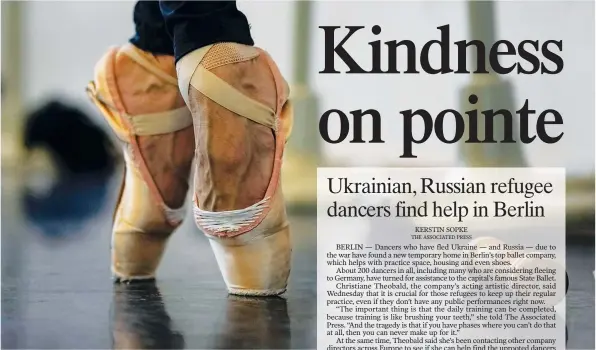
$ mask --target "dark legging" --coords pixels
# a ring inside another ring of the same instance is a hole
[[[177,61],[186,54],[204,46],[220,42],[233,42],[248,45],[254,45],[250,32],[250,27],[246,16],[238,10],[235,1],[137,1],[134,10],[135,35],[129,41],[139,48],[157,55],[174,55]]]

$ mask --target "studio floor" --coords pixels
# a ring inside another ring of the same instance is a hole
[[[2,349],[95,349],[118,348],[158,349],[175,348],[199,349],[234,348],[257,349],[312,349],[316,347],[316,220],[313,215],[292,216],[294,248],[292,273],[288,292],[281,298],[257,299],[228,296],[206,238],[197,230],[191,220],[187,220],[171,239],[155,284],[114,285],[110,279],[109,262],[110,229],[113,200],[116,191],[114,178],[107,181],[88,179],[60,184],[48,189],[43,186],[23,185],[16,175],[2,173]],[[567,311],[567,324],[569,328],[569,349],[594,349],[594,244],[585,243],[569,245],[567,257],[570,282]]]

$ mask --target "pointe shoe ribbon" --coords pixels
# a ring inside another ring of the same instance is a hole
[[[167,205],[150,170],[140,146],[140,137],[164,136],[168,134],[178,137],[176,133],[192,126],[192,115],[180,99],[176,77],[164,71],[163,65],[174,67],[173,56],[168,64],[167,58],[157,58],[131,45],[126,45],[119,48],[111,48],[95,66],[94,80],[87,85],[87,92],[91,100],[100,111],[110,127],[124,144],[125,171],[114,215],[114,225],[112,235],[112,271],[116,278],[123,280],[152,278],[162,256],[168,237],[182,221],[186,211],[184,205],[179,208],[172,208]],[[147,111],[160,111],[153,113],[130,113],[124,105],[127,100],[129,108]],[[171,179],[178,186],[181,181],[188,182],[187,178]],[[192,150],[189,159],[189,165],[192,160]],[[190,145],[194,145],[194,140],[192,136]]]
[[[259,48],[236,44],[221,43],[204,47],[185,55],[177,64],[179,88],[188,106],[190,106],[189,95],[191,86],[210,100],[233,113],[269,128],[273,131],[275,141],[274,162],[270,180],[262,200],[244,209],[216,212],[212,212],[200,209],[198,198],[194,196],[194,213],[196,224],[208,237],[224,279],[231,294],[264,296],[285,293],[290,268],[291,252],[290,233],[281,186],[281,170],[284,148],[292,129],[293,119],[293,110],[289,98],[289,86],[282,76],[277,66],[267,52]],[[273,109],[247,96],[210,71],[216,67],[250,60],[260,55],[264,56],[274,79],[277,98]],[[211,50],[217,51],[209,56]]]

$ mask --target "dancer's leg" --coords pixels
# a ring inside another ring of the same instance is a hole
[[[180,89],[192,113],[196,139],[195,216],[198,225],[208,236],[229,290],[233,294],[264,295],[280,294],[285,290],[289,273],[291,249],[289,231],[279,177],[283,149],[291,122],[287,86],[267,53],[254,47],[247,18],[236,8],[235,2],[159,1],[168,30],[173,36]]]
[[[166,28],[166,24],[162,15],[158,1],[138,1],[134,8],[133,17],[135,28],[135,34],[129,41],[138,48],[144,51],[157,55],[174,56],[174,49],[172,39]]]
[[[160,7],[169,34],[173,37],[175,57],[177,61],[185,55],[199,48],[216,43],[228,42],[252,46],[254,43],[250,31],[249,23],[245,15],[237,9],[236,1],[160,1]]]
[[[118,201],[112,237],[112,272],[121,280],[153,278],[169,236],[181,222],[185,213],[183,206],[189,185],[188,180],[194,152],[194,137],[190,113],[178,91],[172,43],[166,31],[157,1],[140,1],[135,5],[134,16],[136,33],[129,43],[109,50],[96,65],[94,81],[89,85],[90,95],[116,133],[123,142],[126,165],[126,172],[121,195]]]

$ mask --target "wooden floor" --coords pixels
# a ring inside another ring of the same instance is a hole
[[[228,297],[207,241],[197,230],[191,220],[187,220],[171,240],[155,284],[114,285],[110,280],[109,265],[109,250],[112,200],[115,193],[113,183],[83,181],[58,187],[52,192],[28,193],[13,177],[2,176],[2,348],[70,349],[141,348],[188,348],[192,349],[233,348],[316,348],[316,218],[312,216],[291,216],[295,245],[294,259],[289,291],[283,298],[261,299]],[[569,245],[567,257],[570,281],[567,322],[569,329],[569,349],[594,349],[594,243]]]

